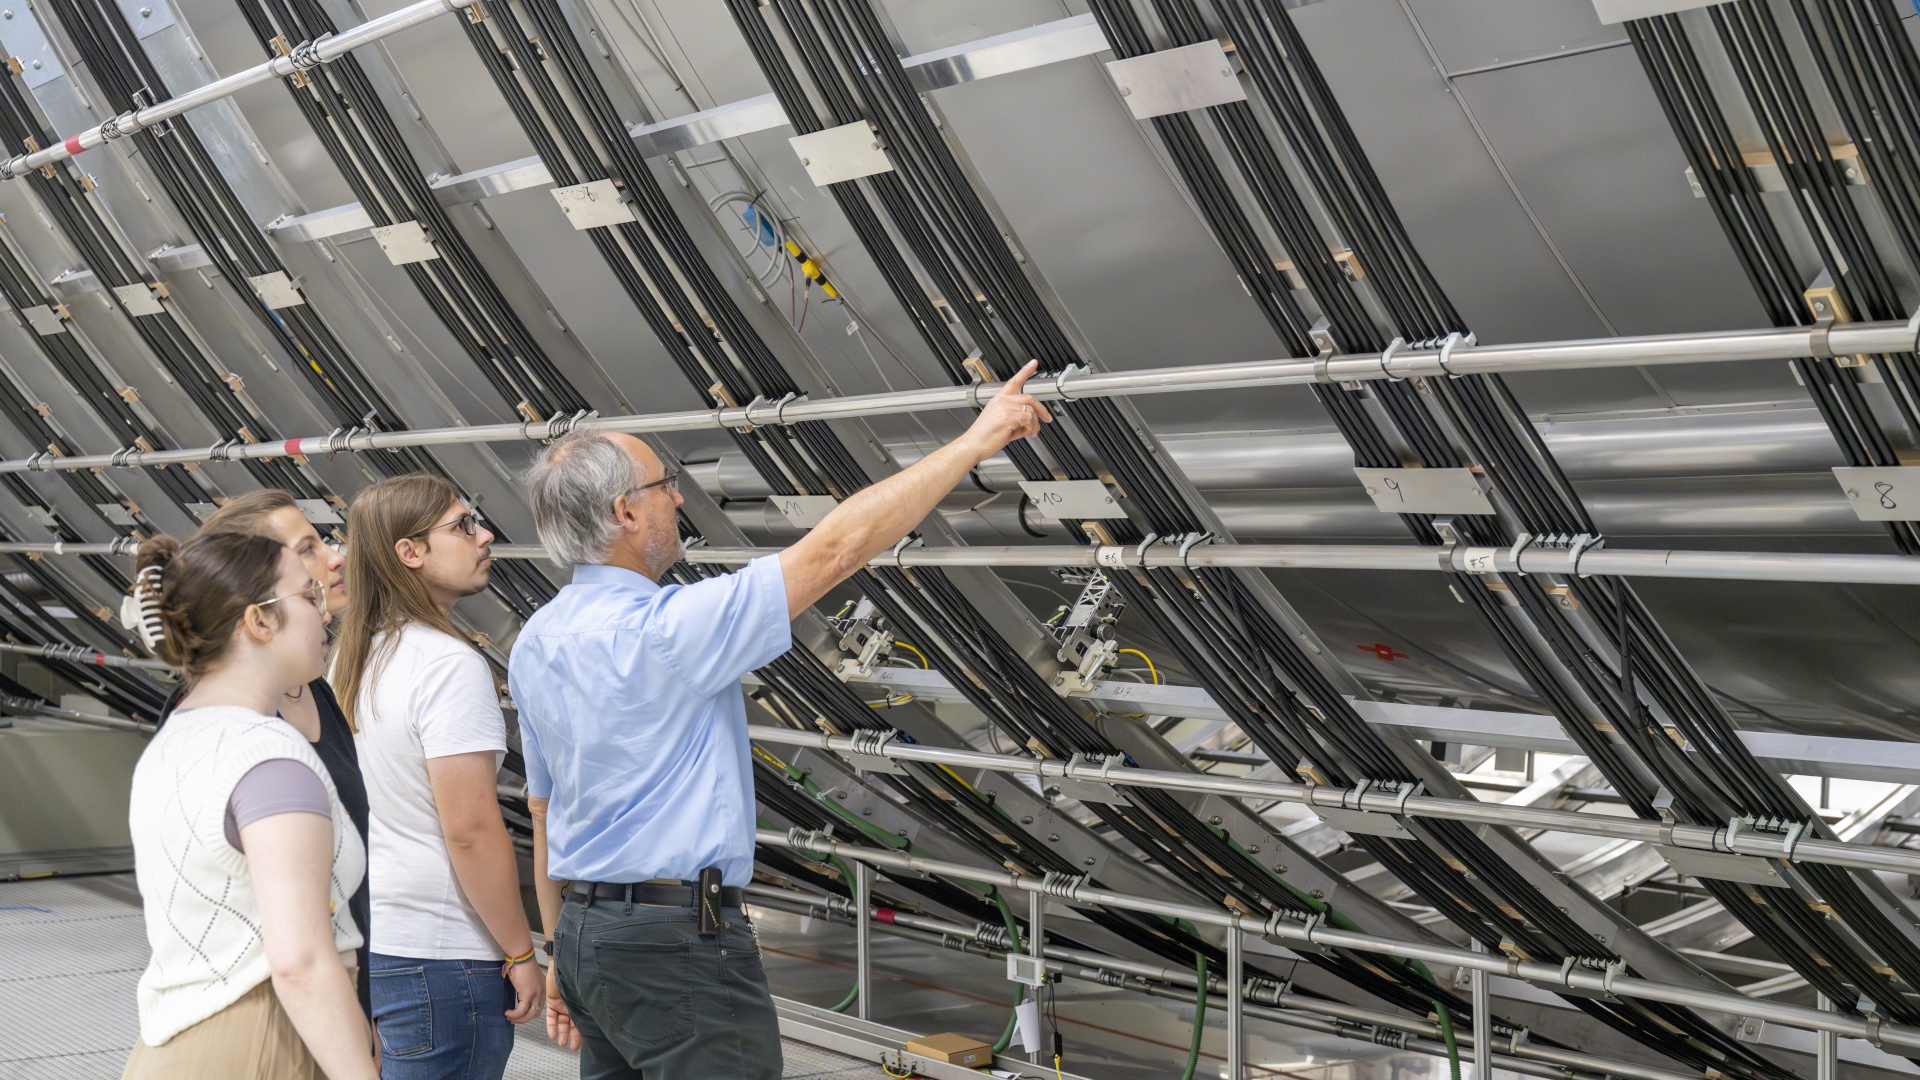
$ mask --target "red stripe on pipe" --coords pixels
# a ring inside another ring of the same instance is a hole
[[[78,155],[85,149],[80,142],[80,138],[77,134],[65,140],[64,147],[70,155]]]
[[[299,438],[295,438],[284,441],[283,450],[290,456],[301,456],[301,446],[304,440]]]
[[[96,665],[105,666],[106,656],[103,654],[95,653],[93,661]]]
[[[876,921],[891,925],[895,924],[896,911],[894,909],[880,908],[875,910],[874,917]]]

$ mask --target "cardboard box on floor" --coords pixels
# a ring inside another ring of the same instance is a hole
[[[974,1038],[954,1033],[941,1033],[908,1041],[904,1048],[906,1052],[944,1063],[979,1068],[984,1068],[992,1064],[993,1056],[989,1045]]]

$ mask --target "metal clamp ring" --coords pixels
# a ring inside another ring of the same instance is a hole
[[[1399,816],[1406,816],[1406,802],[1425,787],[1423,782],[1408,782],[1402,781],[1401,790],[1395,805],[1395,814]]]
[[[1559,981],[1565,986],[1572,988],[1570,980],[1571,974],[1579,959],[1573,956],[1568,956],[1562,962],[1559,973]]]
[[[801,395],[796,392],[789,392],[775,404],[775,424],[785,427],[788,423],[784,418],[784,410],[788,405],[801,398]]]
[[[1440,369],[1451,378],[1463,377],[1462,373],[1453,372],[1448,365],[1454,349],[1464,345],[1470,348],[1477,344],[1474,335],[1469,334],[1464,337],[1457,331],[1449,334],[1440,347],[1437,361]]]
[[[1192,569],[1189,559],[1192,548],[1201,544],[1210,542],[1213,538],[1213,533],[1203,531],[1188,534],[1179,547],[1178,552],[1182,567],[1188,570]]]
[[[1609,995],[1613,995],[1613,982],[1617,975],[1623,973],[1626,966],[1626,961],[1622,959],[1608,964],[1604,971],[1602,982],[1602,991]]]
[[[1785,861],[1791,862],[1796,845],[1808,828],[1807,822],[1795,822],[1785,833],[1781,858]]]
[[[1521,532],[1509,550],[1508,554],[1513,566],[1513,572],[1520,576],[1527,576],[1527,572],[1520,567],[1520,557],[1525,550],[1533,544],[1535,538],[1531,533]]]
[[[1134,553],[1136,566],[1143,571],[1147,570],[1146,559],[1146,550],[1160,541],[1157,533],[1149,533],[1137,546]]]
[[[1406,381],[1406,377],[1397,375],[1391,370],[1390,365],[1394,356],[1402,349],[1406,347],[1405,339],[1397,335],[1387,346],[1381,355],[1380,362],[1380,368],[1382,372],[1389,381]]]
[[[903,537],[891,550],[893,565],[899,569],[906,569],[902,559],[904,551],[911,547],[918,546],[923,543],[922,539],[916,536]]]
[[[1078,375],[1090,373],[1091,369],[1086,366],[1075,363],[1071,363],[1057,373],[1053,380],[1055,389],[1061,401],[1068,401],[1073,400],[1067,392],[1066,385],[1069,380]]]

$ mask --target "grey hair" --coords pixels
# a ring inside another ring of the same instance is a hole
[[[539,537],[550,558],[561,567],[603,563],[620,528],[613,516],[613,502],[636,485],[635,461],[622,449],[598,435],[575,432],[549,446],[528,471],[525,481]]]

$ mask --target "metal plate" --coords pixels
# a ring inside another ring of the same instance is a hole
[[[820,495],[776,495],[771,500],[778,511],[794,528],[809,529],[818,525],[839,503],[833,496]]]
[[[1832,470],[1860,521],[1920,521],[1920,467],[1837,467]]]
[[[1076,480],[1072,481],[1021,481],[1020,486],[1041,514],[1056,520],[1081,520],[1122,518],[1127,516],[1107,486],[1098,480]]]
[[[325,499],[296,499],[295,503],[305,517],[314,525],[342,524],[343,520],[334,506]]]
[[[551,189],[551,193],[574,229],[581,231],[593,228],[633,223],[636,219],[631,204],[622,199],[620,191],[610,179],[603,178],[583,184]]]
[[[1330,826],[1350,835],[1373,835],[1408,840],[1416,838],[1391,814],[1315,806],[1311,810]]]
[[[119,6],[127,22],[137,37],[142,39],[176,24],[172,6],[164,0],[119,0]]]
[[[199,521],[204,522],[214,514],[220,508],[213,502],[192,502],[187,504],[187,508]]]
[[[99,503],[95,505],[103,517],[113,524],[126,527],[132,527],[137,525],[137,521],[126,507],[118,503]]]
[[[1492,514],[1494,510],[1471,469],[1399,468],[1395,469],[1356,468],[1354,471],[1379,510],[1386,513],[1445,514]]]
[[[130,316],[148,316],[162,313],[164,309],[152,288],[144,283],[135,283],[114,287],[113,291]]]
[[[306,299],[284,271],[274,271],[269,273],[251,277],[249,281],[264,306],[270,309],[280,309],[304,304]]]
[[[1676,873],[1686,876],[1731,881],[1773,887],[1787,887],[1787,883],[1769,861],[1752,856],[1669,847],[1656,845],[1656,849]]]
[[[439,253],[421,225],[416,221],[406,221],[373,228],[372,234],[389,261],[396,266],[425,261],[439,258]]]
[[[1109,62],[1105,65],[1133,117],[1142,120],[1246,99],[1246,94],[1219,42],[1210,39],[1191,45]]]
[[[23,80],[29,88],[36,88],[62,76],[65,70],[58,53],[48,39],[35,11],[23,0],[7,0],[0,4],[0,41],[9,55],[21,61]]]
[[[1602,24],[1615,24],[1709,6],[1723,0],[1593,0],[1594,9]]]
[[[789,138],[789,142],[816,186],[825,187],[831,184],[889,171],[893,168],[884,151],[877,136],[866,120]]]
[[[66,328],[61,315],[55,312],[48,305],[36,305],[20,309],[20,313],[40,336],[49,336],[64,332]]]
[[[29,520],[48,528],[57,528],[59,523],[57,518],[52,510],[46,507],[38,506],[26,506],[24,511]]]

